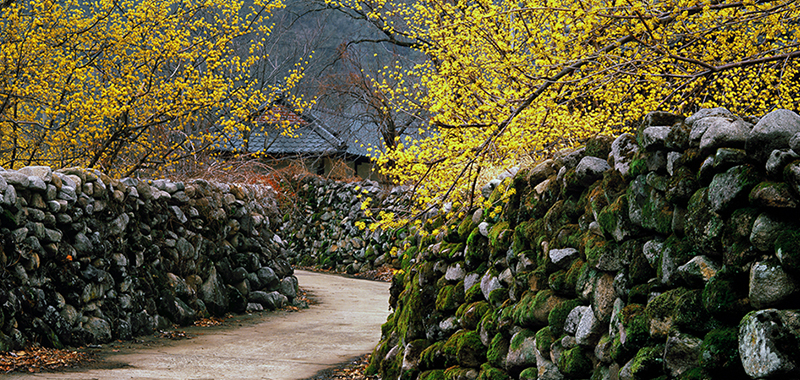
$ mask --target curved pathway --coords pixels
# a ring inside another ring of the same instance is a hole
[[[187,332],[200,335],[188,340],[171,341],[161,347],[136,349],[109,355],[105,360],[113,360],[114,368],[80,370],[71,372],[5,375],[10,379],[249,379],[291,380],[309,378],[319,371],[370,352],[379,341],[381,324],[385,322],[388,312],[388,283],[346,278],[297,270],[295,274],[301,286],[317,304],[299,312],[283,312],[267,313],[252,323],[242,323],[242,327],[202,328],[188,328]]]

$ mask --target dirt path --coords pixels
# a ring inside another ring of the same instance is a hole
[[[153,347],[138,347],[127,345],[105,348],[101,354],[106,357],[95,368],[72,372],[4,375],[9,379],[253,379],[291,380],[309,378],[319,371],[371,351],[380,338],[380,327],[388,315],[388,283],[345,278],[337,276],[300,271],[296,272],[300,285],[317,304],[299,312],[280,312],[234,319],[234,327],[198,328],[186,328],[188,335],[198,335],[192,339],[162,342]]]

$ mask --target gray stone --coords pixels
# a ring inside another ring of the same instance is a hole
[[[490,227],[489,223],[487,222],[480,222],[482,223],[478,224],[478,229],[481,235],[485,237],[489,237]]]
[[[28,176],[24,174],[17,171],[10,170],[8,171],[4,171],[0,172],[0,176],[4,177],[5,181],[10,185],[17,187],[23,188],[27,188],[30,184],[30,180]]]
[[[723,147],[731,147],[733,148],[744,147],[746,141],[749,133],[752,128],[752,125],[737,117],[733,118],[727,117],[708,117],[700,120],[694,124],[694,128],[701,124],[705,124],[706,130],[703,134],[700,140],[700,150],[708,150]]]
[[[473,286],[481,281],[481,277],[479,274],[475,273],[470,273],[465,276],[464,281],[464,288],[465,294],[467,290],[468,290]]]
[[[773,150],[788,148],[790,141],[794,135],[800,132],[800,116],[790,110],[782,109],[777,109],[762,117],[762,118],[753,128],[748,137],[746,148],[748,152],[762,162],[766,161]]]
[[[759,182],[758,176],[750,166],[745,165],[741,165],[728,169],[725,173],[721,173],[714,176],[709,186],[708,199],[711,207],[711,211],[718,212],[726,209],[734,203],[738,199],[748,195],[753,186]]]
[[[28,176],[33,176],[41,178],[44,182],[49,182],[52,180],[53,172],[51,168],[47,166],[28,166],[20,169],[19,168],[19,172]]]
[[[266,267],[261,267],[256,273],[258,278],[266,289],[269,291],[277,290],[277,287],[280,283],[279,279],[272,268]]]
[[[294,276],[290,276],[281,280],[279,287],[279,292],[284,295],[288,298],[289,302],[293,301],[297,294],[298,284],[297,280]]]
[[[575,258],[579,256],[579,251],[574,248],[565,248],[561,249],[550,249],[548,255],[552,262],[557,265],[563,267],[568,267],[572,262]]]
[[[732,117],[734,116],[731,112],[726,109],[721,107],[715,108],[705,108],[701,109],[692,115],[685,119],[685,123],[690,126],[694,124],[698,120],[708,117]]]
[[[669,126],[651,126],[643,130],[642,135],[643,148],[647,150],[652,150],[664,147],[666,139],[670,131],[671,127]]]
[[[575,175],[578,182],[586,186],[590,185],[602,177],[604,172],[610,169],[607,161],[596,157],[587,156],[582,159],[577,166]]]
[[[29,179],[29,183],[28,188],[32,190],[45,191],[47,190],[47,186],[45,182],[39,177],[34,176],[30,176]]]
[[[158,302],[158,307],[159,313],[171,319],[171,321],[180,325],[186,325],[191,323],[196,317],[195,311],[188,306],[183,300],[170,293],[163,293]]]
[[[487,273],[481,278],[480,287],[485,299],[489,299],[489,295],[493,290],[499,289],[503,287],[498,278],[492,275],[488,270]]]
[[[101,343],[105,343],[111,341],[112,336],[111,331],[111,325],[105,320],[100,318],[92,317],[87,321],[82,324],[83,329],[88,332],[92,340],[92,343],[98,344]]]
[[[683,155],[682,153],[671,151],[667,153],[667,171],[670,176],[674,175],[676,167],[675,166],[678,161]]]
[[[445,275],[445,279],[449,281],[458,281],[464,279],[466,272],[461,263],[455,263],[448,266]]]
[[[695,287],[702,286],[715,276],[719,269],[719,265],[708,257],[704,255],[694,257],[685,264],[677,268],[678,274],[691,286]]]
[[[750,270],[749,295],[750,303],[754,308],[759,309],[775,305],[795,294],[798,290],[798,286],[794,281],[783,269],[779,263],[771,261],[760,261],[753,264]]]
[[[573,335],[576,333],[580,324],[584,314],[589,313],[593,316],[594,314],[589,306],[577,306],[569,312],[564,324],[564,331],[566,334]]]
[[[779,150],[776,149],[771,152],[765,166],[767,173],[771,176],[779,178],[782,174],[784,167],[788,164],[800,158],[794,150],[785,149]]]
[[[578,324],[575,334],[576,344],[583,346],[593,346],[601,336],[603,324],[600,320],[596,318],[595,314],[591,307],[588,307],[588,311],[584,311],[581,315],[581,318]]]
[[[767,208],[773,208],[792,209],[798,207],[798,201],[792,193],[789,185],[783,182],[763,182],[752,189],[749,197],[751,204],[758,207]]]
[[[200,288],[198,296],[206,305],[208,311],[215,315],[223,315],[228,311],[229,299],[227,291],[223,284],[218,277],[216,268],[212,266],[207,278]]]
[[[646,259],[651,267],[655,267],[658,259],[660,256],[664,248],[664,243],[660,240],[650,240],[645,242],[643,246],[643,253]]]
[[[713,158],[713,168],[719,170],[726,170],[731,167],[747,163],[749,159],[745,150],[744,149],[730,148],[718,148]]]
[[[131,218],[126,214],[121,214],[116,218],[109,224],[108,229],[109,234],[114,235],[118,235],[122,234],[125,230]]]
[[[669,372],[672,378],[677,378],[685,372],[699,365],[699,354],[703,341],[700,339],[687,334],[678,333],[670,334],[665,347],[664,358],[664,366]]]
[[[262,291],[254,291],[249,293],[248,300],[251,302],[255,302],[263,305],[265,309],[274,310],[283,307],[288,301],[287,297],[280,293],[276,291],[267,293]]]
[[[800,132],[796,133],[795,133],[789,141],[789,146],[793,151],[797,153],[800,152]]]
[[[557,168],[554,161],[551,158],[540,163],[531,169],[528,174],[528,180],[530,185],[533,186],[543,181],[549,177],[556,174],[556,170]]]
[[[522,368],[534,366],[537,364],[536,357],[535,333],[531,330],[523,329],[512,336],[509,347],[508,353],[506,357],[506,362],[507,366],[517,368]]]
[[[792,227],[768,213],[762,213],[755,220],[750,236],[750,241],[753,246],[759,250],[765,252],[772,251],[774,247],[774,243],[780,233],[786,229]]]
[[[635,155],[639,150],[638,145],[634,136],[627,133],[616,138],[612,144],[612,149],[610,155],[613,159],[614,165],[614,169],[618,171],[623,177],[628,177],[630,170],[630,165]]]
[[[751,312],[744,317],[739,325],[739,352],[745,372],[752,378],[791,378],[787,375],[794,374],[798,368],[800,353],[796,343],[800,337],[798,333],[800,329],[800,313],[796,310],[787,310],[766,309]]]
[[[189,220],[188,219],[183,212],[178,206],[170,206],[170,209],[179,222],[184,223],[185,223]]]

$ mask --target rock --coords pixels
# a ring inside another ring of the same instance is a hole
[[[705,108],[701,109],[692,115],[685,119],[685,123],[691,126],[697,121],[703,118],[710,117],[732,117],[734,116],[731,112],[726,109],[721,107],[712,108],[711,109]]]
[[[535,342],[535,333],[532,331],[527,329],[523,329],[512,336],[509,346],[508,353],[506,357],[506,362],[509,367],[516,368],[522,368],[534,366],[537,364],[536,356],[537,350]]]
[[[780,233],[784,230],[792,227],[769,213],[762,213],[755,219],[750,236],[750,242],[754,247],[763,252],[772,251],[774,243]]]
[[[288,298],[282,294],[276,291],[270,292],[269,293],[261,291],[254,291],[249,293],[248,299],[249,301],[261,304],[265,309],[274,310],[282,307],[288,303]]]
[[[179,298],[170,293],[165,293],[158,299],[158,309],[160,313],[169,318],[171,321],[180,325],[187,325],[194,321],[196,317],[195,311]]]
[[[88,321],[83,323],[82,326],[85,331],[88,332],[91,342],[96,344],[105,343],[111,341],[112,336],[111,331],[111,325],[104,319],[99,318],[95,317],[90,317]]]
[[[748,163],[749,159],[745,150],[744,149],[724,148],[718,148],[713,158],[713,168],[719,171],[726,170],[732,167]]]
[[[445,279],[449,281],[458,281],[464,279],[466,272],[464,268],[463,269],[463,264],[459,262],[460,263],[455,263],[450,265],[447,269],[445,275]]]
[[[634,157],[639,150],[636,140],[634,136],[626,133],[620,136],[612,142],[612,147],[610,155],[613,159],[614,165],[614,170],[617,170],[623,177],[627,177],[629,175],[631,162],[632,162]]]
[[[218,277],[216,268],[212,267],[208,275],[208,277],[201,287],[198,296],[205,304],[209,312],[218,316],[224,315],[228,311],[229,303],[228,293],[223,284]]]
[[[739,325],[739,352],[745,372],[752,378],[794,378],[798,369],[798,358],[800,358],[800,351],[796,342],[800,339],[798,335],[800,328],[800,313],[796,310],[787,310],[766,309],[751,312],[744,317]]]
[[[800,158],[794,150],[782,149],[784,150],[773,150],[766,162],[765,168],[768,175],[779,179],[786,165]]]
[[[296,277],[292,276],[285,278],[281,280],[279,287],[279,293],[282,294],[288,298],[289,302],[292,302],[297,295],[297,291],[298,283]]]
[[[579,256],[579,251],[574,248],[565,248],[563,249],[553,249],[549,250],[549,256],[551,261],[555,264],[561,267],[566,268],[571,264],[573,260]]]
[[[717,213],[726,210],[738,200],[749,194],[750,190],[760,181],[759,177],[756,172],[751,166],[745,165],[741,165],[732,168],[723,173],[714,176],[709,187],[708,199],[711,207],[711,211]]]
[[[549,177],[555,175],[557,171],[557,167],[555,163],[551,158],[540,163],[532,168],[528,173],[528,181],[530,186],[535,186]]]
[[[697,127],[701,125],[706,128],[700,140],[700,149],[705,151],[722,147],[735,148],[744,147],[746,141],[751,130],[752,125],[739,118],[723,117],[708,117],[702,119],[695,123],[693,127]]]
[[[672,378],[679,378],[685,372],[699,365],[699,355],[703,341],[700,339],[687,334],[677,332],[670,335],[665,346],[664,359],[664,366],[669,372]]]
[[[587,186],[602,178],[604,172],[610,169],[607,161],[596,157],[586,156],[577,165],[575,173],[577,181],[583,185]]]
[[[653,150],[665,147],[665,142],[670,131],[671,127],[669,126],[650,126],[652,127],[645,128],[642,133],[643,148],[647,150]]]
[[[800,132],[800,117],[792,111],[784,109],[777,109],[762,117],[749,134],[746,146],[747,151],[760,161],[766,161],[773,150],[788,148],[790,141],[794,135]]]
[[[758,207],[765,208],[796,208],[798,205],[798,201],[792,193],[789,184],[782,182],[762,182],[754,187],[750,193],[749,198],[751,204]]]
[[[702,255],[694,257],[685,264],[678,267],[677,270],[678,274],[683,278],[685,282],[691,286],[696,287],[702,286],[715,276],[719,269],[719,265],[705,255]]]
[[[592,346],[596,343],[602,333],[601,329],[603,325],[601,321],[597,319],[591,307],[590,307],[582,313],[575,332],[576,344],[583,346]]]
[[[492,291],[499,289],[503,287],[499,280],[497,276],[492,275],[491,272],[487,272],[481,279],[480,286],[482,292],[484,296],[484,298],[488,300],[490,295]]]
[[[255,273],[263,285],[263,287],[269,291],[277,290],[277,287],[280,281],[274,271],[269,267],[262,267]]]
[[[794,281],[783,269],[777,262],[767,261],[761,261],[753,264],[750,270],[749,295],[750,302],[752,306],[758,309],[772,306],[777,304],[795,294],[798,290],[798,286]]]
[[[582,319],[584,314],[589,313],[593,314],[591,307],[587,306],[577,306],[570,311],[565,321],[563,329],[565,333],[571,335],[575,335],[577,331]]]

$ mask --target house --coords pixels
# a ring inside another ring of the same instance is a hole
[[[346,178],[356,176],[365,179],[381,181],[381,177],[377,172],[370,157],[371,150],[380,149],[384,146],[374,124],[356,117],[347,117],[328,110],[315,109],[299,113],[289,104],[281,99],[269,104],[262,104],[252,116],[250,130],[244,140],[240,137],[228,139],[222,150],[263,154],[268,164],[277,169],[299,162],[311,172],[321,175],[336,178]],[[282,126],[286,123],[292,124],[292,135],[285,134]]]

